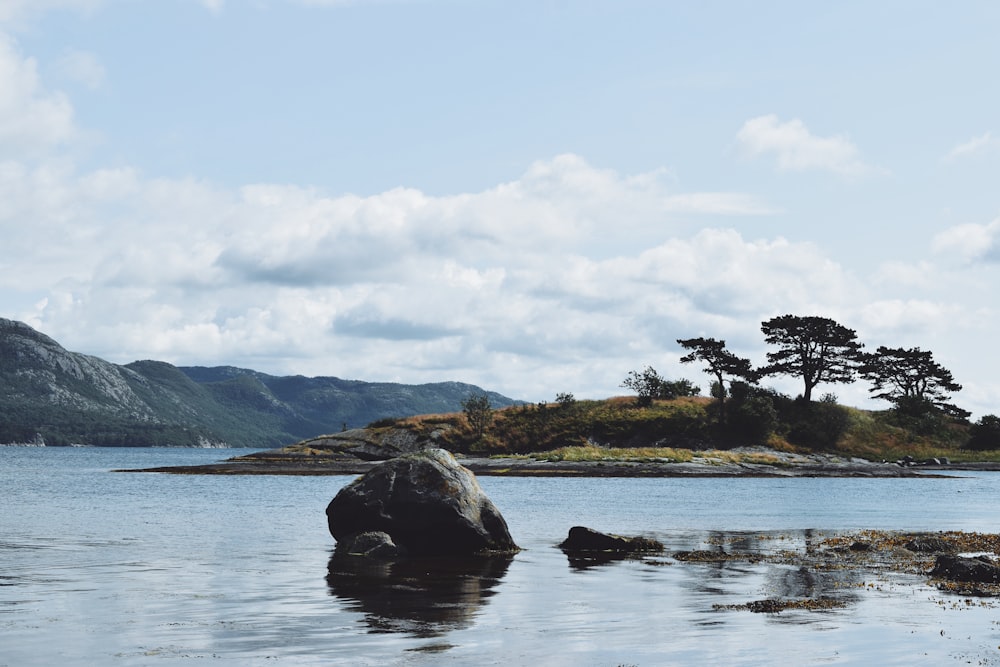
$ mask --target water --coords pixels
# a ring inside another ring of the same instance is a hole
[[[576,479],[480,478],[480,483],[504,514],[516,541],[527,549],[513,558],[439,576],[395,570],[327,576],[333,542],[326,529],[324,507],[350,477],[192,476],[111,473],[113,468],[208,463],[240,452],[166,449],[55,449],[0,447],[0,666],[51,665],[555,665],[578,666],[731,664],[868,665],[1000,664],[1000,614],[991,601],[942,595],[918,576],[837,571],[808,573],[792,566],[739,563],[712,565],[677,562],[668,557],[579,567],[554,547],[573,525],[659,538],[672,551],[705,547],[722,531],[728,540],[735,531],[746,546],[798,547],[813,528],[998,531],[995,511],[1000,475],[989,473],[950,479]],[[767,598],[827,594],[847,603],[840,609],[759,614],[715,608]]]

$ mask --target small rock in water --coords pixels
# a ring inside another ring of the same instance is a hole
[[[558,546],[565,551],[585,551],[631,553],[644,552],[660,552],[664,551],[664,545],[658,541],[653,539],[640,537],[626,537],[604,533],[588,528],[580,526],[570,528],[567,539]]]

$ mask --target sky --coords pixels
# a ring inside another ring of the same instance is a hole
[[[271,373],[410,383],[459,380],[529,401],[621,395],[626,374],[650,365],[667,378],[690,378],[708,391],[710,379],[697,365],[681,365],[677,338],[715,337],[758,365],[766,361],[761,322],[782,314],[828,317],[856,331],[865,347],[921,347],[964,385],[953,401],[977,416],[1000,413],[1000,301],[993,291],[1000,279],[1000,4],[990,1],[784,2],[589,0],[0,0],[0,316],[26,322],[69,348],[119,363],[151,358],[179,365],[232,365]],[[817,387],[857,407],[885,408],[859,383]],[[764,382],[794,396],[803,389],[796,378],[774,378]]]

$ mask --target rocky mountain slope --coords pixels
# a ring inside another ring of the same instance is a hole
[[[21,322],[0,318],[0,443],[77,444],[120,446],[231,446],[272,447],[367,424],[381,418],[461,410],[461,401],[481,388],[456,382],[409,385],[344,380],[332,377],[279,377],[235,367],[177,367],[159,361],[138,361],[122,366],[88,355],[67,351],[56,341]],[[512,405],[515,400],[487,391],[494,406]]]

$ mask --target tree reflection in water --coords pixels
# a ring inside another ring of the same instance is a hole
[[[363,613],[371,632],[399,632],[421,637],[436,637],[470,625],[478,611],[495,592],[495,588],[506,573],[514,556],[479,556],[423,558],[385,560],[333,555],[329,562],[326,580],[331,594],[346,601],[350,610]]]

